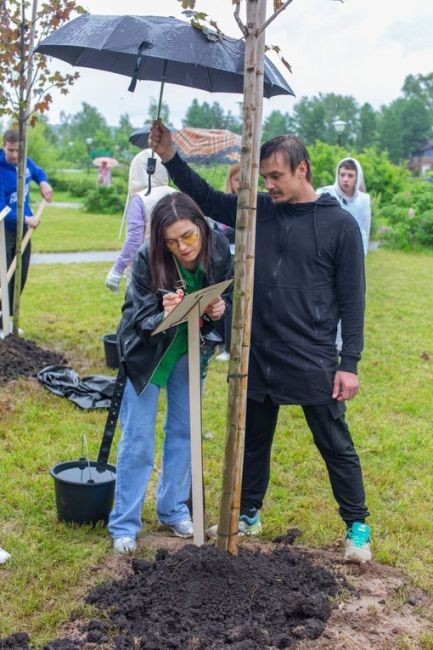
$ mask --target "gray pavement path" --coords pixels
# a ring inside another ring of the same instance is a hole
[[[88,262],[108,262],[115,261],[120,251],[88,251],[86,252],[58,253],[50,253],[32,254],[31,259],[31,264],[62,264]],[[380,241],[371,241],[369,244],[369,250],[371,251],[380,249]]]
[[[87,252],[59,253],[35,253],[31,255],[31,264],[63,264],[89,262],[108,262],[115,261],[120,251],[89,251]]]
[[[67,208],[78,209],[82,207],[82,204],[77,202],[59,202],[53,201],[46,205],[48,206],[47,207],[53,206],[51,207],[62,207]]]

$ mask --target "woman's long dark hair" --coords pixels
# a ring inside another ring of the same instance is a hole
[[[157,202],[152,211],[150,233],[150,266],[153,289],[161,288],[171,290],[176,288],[180,279],[173,255],[165,246],[165,232],[167,228],[177,221],[183,219],[190,220],[199,230],[201,234],[201,249],[197,261],[207,275],[211,261],[212,239],[212,231],[198,205],[187,194],[176,192],[167,195]]]

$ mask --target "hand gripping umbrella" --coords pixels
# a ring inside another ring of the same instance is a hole
[[[171,17],[155,16],[110,16],[85,14],[67,23],[39,43],[36,51],[65,61],[73,65],[109,71],[132,77],[129,89],[133,93],[138,79],[161,81],[157,118],[159,116],[165,82],[213,92],[243,93],[245,42],[241,39],[235,39],[215,34],[211,39],[189,23]],[[264,96],[269,98],[275,95],[294,95],[293,91],[270,60],[265,56],[264,71]],[[151,164],[148,168],[150,192],[150,176],[153,172]]]

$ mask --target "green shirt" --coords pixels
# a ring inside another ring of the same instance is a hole
[[[187,323],[185,322],[178,326],[176,336],[165,353],[152,375],[150,382],[161,387],[165,387],[175,365],[179,358],[188,352],[188,338]],[[186,284],[185,289],[186,294],[196,291],[202,288],[203,282],[203,272],[200,266],[194,271],[190,271],[179,264],[179,267],[182,277]]]

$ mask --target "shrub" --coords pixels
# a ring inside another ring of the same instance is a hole
[[[417,242],[422,246],[433,247],[433,209],[428,211],[423,213],[423,214],[417,221],[415,225],[415,237]]]
[[[50,183],[55,191],[65,191],[70,193],[77,198],[82,198],[87,191],[94,188],[95,184],[95,180],[93,177],[85,178],[77,178],[66,175],[51,174],[49,178]]]
[[[121,214],[123,211],[126,197],[122,187],[114,184],[110,186],[93,186],[91,190],[88,190],[83,197],[83,206],[85,211],[88,212],[106,214]]]

